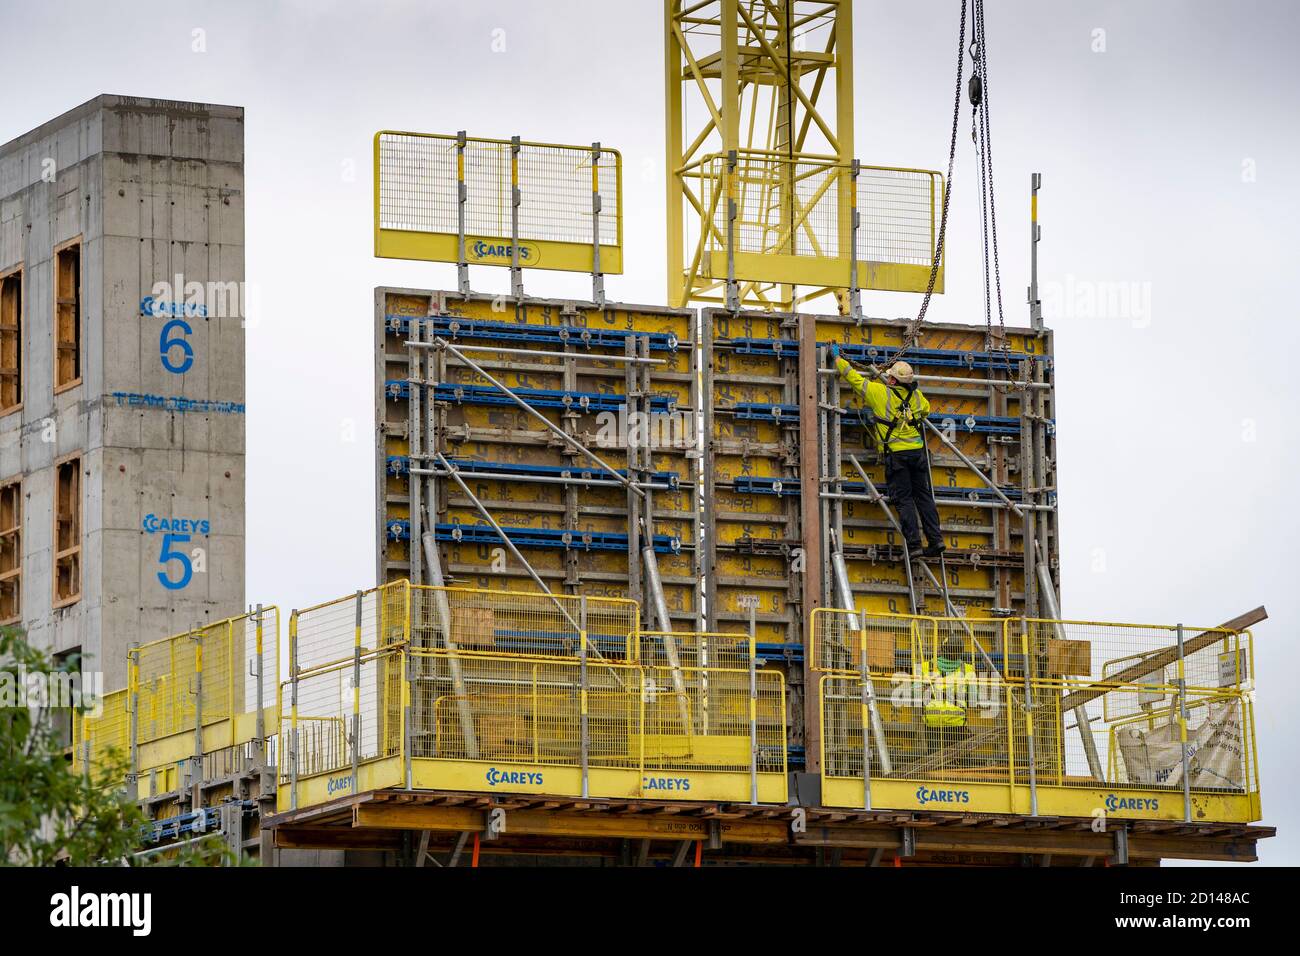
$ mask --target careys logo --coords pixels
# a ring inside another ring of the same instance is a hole
[[[327,794],[331,795],[352,789],[352,782],[350,774],[345,776],[333,777],[329,778],[327,782]]]
[[[1159,798],[1122,797],[1116,794],[1107,794],[1103,801],[1106,811],[1112,813],[1122,810],[1159,811]]]
[[[503,785],[526,785],[539,786],[543,785],[543,773],[535,772],[503,771],[494,767],[488,769],[484,777],[489,785],[495,787]]]
[[[510,242],[478,239],[467,244],[466,259],[472,263],[486,263],[510,266],[514,249]],[[533,242],[520,242],[518,246],[520,266],[537,266],[540,260],[540,250]]]
[[[930,789],[924,786],[919,786],[916,792],[916,798],[922,806],[932,803],[953,804],[968,804],[970,800],[970,792],[966,790],[944,790]]]
[[[690,778],[660,777],[648,776],[643,778],[642,785],[644,791],[671,791],[684,792],[690,790]]]

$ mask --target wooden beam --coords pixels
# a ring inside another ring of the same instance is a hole
[[[1060,710],[1066,712],[1097,698],[1114,689],[1116,684],[1139,682],[1154,671],[1176,660],[1178,656],[1177,646],[1172,646],[1111,675],[1105,680],[1067,695],[1059,704]],[[1221,625],[1218,630],[1204,632],[1184,642],[1184,657],[1223,639],[1222,631],[1242,631],[1268,618],[1265,607],[1261,606]]]
[[[532,810],[507,811],[505,835],[696,840],[708,840],[709,821],[677,816],[568,813]],[[483,830],[487,824],[484,811],[452,807],[395,805],[387,806],[362,805],[355,808],[353,826],[365,829],[419,830]],[[723,842],[758,844],[788,844],[788,826],[779,820],[736,820],[720,823]]]
[[[282,826],[273,830],[275,847],[279,849],[347,849],[396,850],[401,847],[401,834],[396,831],[370,830],[339,828],[286,827]]]
[[[1104,858],[1113,854],[1110,834],[1085,831],[1006,829],[992,830],[963,827],[940,827],[916,830],[916,853],[983,852]],[[1255,860],[1255,839],[1245,837],[1234,841],[1209,838],[1134,834],[1129,837],[1130,858],[1155,859],[1167,858],[1247,862]],[[887,849],[902,846],[902,833],[897,828],[832,826],[810,828],[807,833],[795,835],[796,845],[875,849]]]

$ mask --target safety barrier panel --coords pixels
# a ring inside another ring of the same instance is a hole
[[[514,239],[519,243],[518,262],[522,267],[576,271],[622,272],[622,224],[621,155],[614,149],[384,130],[376,134],[374,143],[376,256],[508,266],[512,261]],[[593,209],[593,193],[604,199]]]
[[[108,785],[121,782],[130,769],[130,720],[127,690],[121,690],[102,695],[97,712],[74,710],[72,714],[72,758],[74,771],[81,774],[90,774],[92,778]]]
[[[639,606],[632,600],[469,589],[411,586],[411,632],[413,647],[470,653],[486,653],[549,657],[578,655],[580,634],[585,630],[591,655],[611,662],[635,659],[635,637],[639,629]]]
[[[305,807],[352,793],[388,787],[610,797],[783,803],[786,798],[786,733],[784,683],[781,674],[761,671],[751,636],[734,634],[640,633],[635,602],[462,589],[414,587],[400,583],[298,613],[290,624],[290,678],[281,689],[286,734],[280,771],[279,807]],[[356,635],[383,632],[382,607],[402,605],[401,593],[410,593],[408,640],[373,647]],[[344,636],[338,604],[352,602],[353,657],[342,661]],[[313,647],[313,668],[293,664],[304,647]]]
[[[711,154],[700,161],[702,185],[697,263],[700,274],[717,280],[730,276],[739,281],[784,282],[815,288],[868,288],[899,291],[924,291],[929,281],[944,190],[943,176],[937,171],[840,163],[827,159],[791,159],[764,152],[740,150],[732,154]],[[936,281],[936,291],[943,291],[942,265]],[[855,278],[849,274],[854,257],[859,265]]]
[[[271,606],[137,647],[128,652],[128,687],[104,696],[100,713],[73,714],[73,769],[90,773],[110,785],[138,786],[140,793],[167,792],[182,784],[181,766],[193,758],[254,741],[265,742],[277,732],[279,710],[276,701],[280,681],[278,608]]]
[[[1253,717],[1253,646],[1249,631],[1068,621],[897,617],[820,609],[813,614],[814,656],[821,677],[823,803],[830,806],[916,809],[1229,822],[1250,822],[1261,817]]]

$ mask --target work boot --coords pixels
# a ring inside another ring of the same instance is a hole
[[[906,544],[907,553],[911,560],[917,560],[922,556],[923,552],[922,544],[920,541]]]
[[[921,553],[925,557],[941,557],[945,551],[945,545],[941,542],[929,544]]]

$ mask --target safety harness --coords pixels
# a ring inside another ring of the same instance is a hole
[[[886,424],[886,432],[881,440],[884,453],[887,457],[891,453],[890,444],[894,431],[904,419],[900,413],[880,423]],[[901,398],[901,407],[903,411],[908,413],[906,421],[910,424],[914,418],[910,404],[910,400],[915,391],[915,383],[903,386],[905,390],[901,396],[896,392],[892,386],[886,386],[887,392],[892,392],[895,396]],[[880,422],[874,416],[872,412],[872,421]]]

